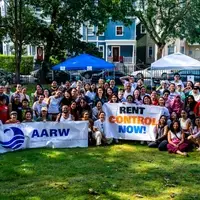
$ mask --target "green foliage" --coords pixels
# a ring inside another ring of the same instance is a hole
[[[180,33],[182,38],[186,38],[188,42],[192,44],[195,43],[200,43],[200,14],[199,16],[200,10],[200,1],[198,0],[192,0],[192,7],[193,9],[191,13],[190,11],[190,14],[185,16],[186,20],[185,19],[183,25],[182,23],[182,28],[180,29]]]
[[[4,69],[9,72],[14,72],[15,74],[15,57],[13,56],[0,55],[0,68]],[[33,57],[31,56],[23,56],[22,59],[21,63],[20,74],[27,75],[29,75],[30,71],[34,70],[33,69],[33,63],[34,65]]]
[[[160,57],[162,55],[162,51],[166,43],[173,42],[173,39],[184,35],[183,33],[181,36],[180,32],[187,17],[191,20],[191,13],[193,13],[196,8],[193,3],[194,1],[199,2],[199,0],[183,0],[179,1],[175,0],[159,0],[155,1],[145,0],[122,0],[124,1],[119,1],[117,10],[112,10],[112,8],[110,5],[111,14],[114,18],[120,20],[124,20],[124,16],[137,17],[140,21],[145,27],[152,40],[153,40],[158,47],[158,52]],[[108,1],[110,0],[103,0]],[[199,17],[199,11],[198,14]]]
[[[0,200],[8,200],[13,199],[22,200],[26,199],[43,200],[93,200],[97,199],[102,200],[136,200],[140,199],[147,200],[198,200],[200,196],[199,184],[200,174],[199,164],[200,160],[199,152],[192,152],[188,158],[173,154],[158,151],[158,149],[151,149],[146,146],[135,145],[132,141],[129,144],[125,143],[121,145],[113,145],[99,148],[95,147],[85,148],[61,149],[31,149],[8,153],[1,156],[1,169],[0,178],[1,182],[0,193]]]

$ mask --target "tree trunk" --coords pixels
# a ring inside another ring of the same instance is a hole
[[[21,62],[19,57],[20,57],[17,49],[15,49],[16,53],[15,54],[15,60],[16,72],[15,70],[16,74],[14,75],[16,75],[15,79],[15,83],[18,84],[20,83],[20,64]]]
[[[45,51],[44,56],[44,60],[42,64],[42,69],[40,75],[40,81],[43,85],[44,84],[47,82],[46,75],[48,71],[49,67],[50,69],[50,64],[49,62],[51,54],[51,50],[52,46],[51,45],[51,41],[50,44],[48,42],[45,48],[44,49]]]
[[[157,44],[158,49],[157,54],[157,60],[161,58],[162,58],[163,48],[164,50],[165,44]]]

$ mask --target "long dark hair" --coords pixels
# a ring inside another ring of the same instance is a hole
[[[152,103],[152,101],[150,96],[148,95],[144,95],[143,99],[143,103],[145,106],[144,99],[146,96],[150,101],[150,106]]]
[[[188,105],[190,109],[193,110],[195,106],[197,103],[195,100],[193,95],[188,95],[188,96],[185,101],[186,108]],[[189,104],[188,103],[188,98],[192,98],[193,102]]]
[[[165,119],[164,127],[165,126],[167,125],[167,117],[165,115],[161,115],[159,119],[159,121],[158,125],[160,125],[160,120],[163,116]]]
[[[176,120],[172,122],[170,126],[170,130],[173,134],[174,132],[173,124],[174,125],[176,123],[178,123],[178,128],[177,132],[180,132],[181,130],[181,128],[179,120]]]

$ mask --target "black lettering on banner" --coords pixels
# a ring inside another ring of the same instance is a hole
[[[120,114],[125,114],[126,112],[126,107],[120,107]]]
[[[145,109],[144,107],[134,107],[130,106],[132,107],[128,106],[130,107],[120,107],[119,110],[120,114],[143,114]]]

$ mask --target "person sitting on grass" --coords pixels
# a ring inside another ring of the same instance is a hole
[[[88,134],[89,144],[93,144],[93,140],[94,138],[96,142],[96,146],[97,146],[101,145],[102,135],[100,131],[98,131],[98,130],[95,126],[94,128],[94,123],[92,119],[90,118],[89,117],[89,112],[87,111],[83,111],[81,121],[89,121],[88,132]]]
[[[28,110],[26,111],[24,117],[25,115],[24,121],[21,122],[23,123],[34,122],[33,117],[32,111],[30,110]]]
[[[195,120],[195,126],[193,130],[192,128],[192,135],[191,135],[187,138],[188,140],[193,142],[193,143],[197,145],[197,150],[200,151],[200,117],[197,117]]]
[[[10,114],[10,119],[5,122],[5,124],[17,124],[21,122],[18,120],[17,119],[17,112],[16,111],[12,111]]]
[[[155,138],[156,138],[155,142],[151,142],[147,145],[150,147],[157,148],[161,151],[166,151],[167,149],[167,142],[168,144],[167,138],[168,128],[167,124],[167,120],[166,116],[162,115],[159,120],[158,124],[155,126],[154,130]]]
[[[168,132],[168,141],[167,148],[169,153],[174,153],[185,156],[189,156],[188,155],[186,152],[188,145],[185,141],[185,135],[183,131],[181,131],[180,122],[177,120],[171,123],[170,130]]]
[[[98,136],[98,133],[96,133],[97,131],[101,131],[100,132],[102,135],[102,139],[103,143],[107,144],[111,144],[113,139],[114,138],[106,138],[105,129],[105,112],[101,111],[98,116],[98,121],[97,119],[94,123],[94,127],[98,129],[97,130],[94,134],[93,135],[94,138],[97,134]]]
[[[42,122],[51,121],[52,121],[48,114],[48,110],[47,107],[42,107],[40,117],[39,117],[35,120],[38,122],[44,121]]]

